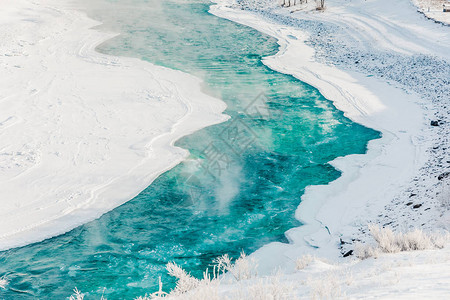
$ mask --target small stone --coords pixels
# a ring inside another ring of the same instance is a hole
[[[344,254],[343,257],[347,257],[353,254],[353,250],[350,250]]]
[[[413,202],[409,202],[405,205],[409,206],[413,204]]]
[[[450,172],[446,172],[444,173],[443,173],[438,176],[438,180],[441,180],[445,178],[449,177],[450,173]]]
[[[439,122],[437,121],[431,121],[430,125],[431,123],[431,126],[439,126]]]
[[[411,198],[412,197],[418,195],[414,193],[411,193],[409,197]]]
[[[421,204],[415,204],[413,207],[413,209],[417,209],[421,207],[423,205]]]

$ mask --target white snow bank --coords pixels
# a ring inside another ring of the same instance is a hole
[[[276,299],[283,300],[306,299],[359,299],[363,298],[390,299],[443,299],[450,291],[450,263],[449,234],[427,233],[420,230],[409,231],[395,234],[388,228],[381,228],[375,225],[369,225],[370,232],[376,243],[370,246],[371,251],[364,253],[365,260],[352,259],[338,264],[306,254],[295,262],[296,269],[285,273],[278,271],[266,276],[259,276],[255,271],[258,261],[243,255],[234,262],[226,255],[214,260],[212,267],[213,273],[204,272],[203,278],[195,278],[174,263],[168,263],[166,268],[169,275],[176,279],[176,287],[168,293],[164,291],[164,287],[160,280],[159,290],[148,296],[136,298],[136,300],[164,299],[203,300],[238,300],[269,300]]]
[[[304,268],[286,274],[280,273],[244,280],[237,281],[227,278],[210,282],[200,283],[198,288],[179,296],[171,296],[164,298],[153,297],[137,299],[198,300],[267,300],[271,299],[288,300],[311,299],[446,299],[450,292],[450,249],[448,244],[447,248],[436,250],[426,250],[410,252],[402,252],[394,254],[385,254],[361,261],[353,260],[340,264],[335,264],[315,258]]]
[[[148,186],[158,175],[176,165],[187,155],[187,151],[173,146],[174,141],[203,127],[226,120],[226,116],[220,113],[226,108],[224,103],[202,93],[200,80],[184,73],[156,66],[136,59],[112,57],[94,52],[95,46],[113,36],[90,29],[99,24],[71,8],[63,1],[0,0],[0,213],[0,250],[35,242],[64,232],[93,219],[131,199]]]

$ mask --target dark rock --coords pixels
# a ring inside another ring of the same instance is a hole
[[[413,204],[413,202],[409,202],[405,205],[409,206]]]
[[[421,204],[415,204],[413,207],[413,209],[416,209],[421,207],[423,205]]]
[[[412,197],[418,195],[414,193],[411,193],[409,197],[411,198]]]
[[[347,257],[353,254],[353,250],[350,250],[344,254],[343,257]]]
[[[439,122],[437,121],[431,121],[430,125],[431,123],[431,126],[439,126]]]
[[[450,172],[446,172],[444,173],[443,173],[438,176],[438,180],[441,180],[445,178],[449,177],[450,173]]]

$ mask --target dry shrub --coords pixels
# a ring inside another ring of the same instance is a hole
[[[185,293],[196,288],[199,285],[200,281],[189,274],[183,269],[175,263],[171,262],[167,264],[166,268],[168,272],[169,275],[174,277],[177,278],[177,282],[176,286],[172,292],[172,294],[176,295]]]
[[[226,254],[220,257],[215,260],[217,271],[219,275],[228,272],[232,274],[237,281],[249,279],[257,276],[257,270],[258,264],[254,258],[250,258],[243,253],[241,253],[240,257],[233,263],[231,258]]]
[[[258,280],[256,284],[246,287],[247,294],[244,293],[239,299],[258,300],[294,300],[297,298],[295,294],[295,287],[292,283],[280,282],[280,276],[274,276],[271,278],[266,278]]]
[[[330,272],[324,277],[314,279],[312,278],[308,278],[306,285],[310,287],[310,294],[312,299],[334,299],[338,297],[342,296],[342,292],[341,287],[342,283],[336,273]]]
[[[237,281],[250,279],[257,276],[257,264],[255,259],[247,257],[243,252],[239,258],[234,261],[226,254],[214,260],[214,268],[211,276],[207,269],[204,273],[202,279],[198,279],[187,273],[184,269],[173,262],[167,264],[166,268],[169,274],[177,279],[176,287],[169,293],[163,292],[161,280],[159,280],[159,290],[153,294],[139,297],[135,300],[167,299],[200,300],[219,300],[218,287],[220,284],[220,276],[226,273],[230,273]]]
[[[422,230],[418,229],[404,233],[395,233],[389,228],[382,228],[377,225],[371,224],[369,227],[370,233],[377,243],[376,246],[364,245],[356,245],[355,250],[356,256],[362,259],[365,259],[371,257],[377,257],[381,253],[396,253],[402,251],[410,251],[441,248],[450,240],[448,232],[444,234],[434,233],[435,234],[423,232]]]
[[[312,262],[315,260],[315,257],[309,254],[305,255],[304,255],[296,260],[296,268],[297,270],[301,270],[307,267]]]

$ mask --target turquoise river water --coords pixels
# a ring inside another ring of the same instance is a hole
[[[179,146],[191,150],[190,159],[162,175],[150,186],[135,198],[98,219],[75,229],[68,233],[39,243],[0,253],[0,277],[6,275],[10,282],[6,290],[0,290],[0,299],[66,299],[75,287],[87,294],[85,299],[99,299],[103,293],[107,299],[131,299],[157,290],[159,275],[167,288],[173,287],[174,280],[165,274],[165,263],[175,261],[194,275],[201,275],[215,257],[227,253],[236,258],[242,250],[249,253],[272,241],[286,242],[284,231],[301,225],[293,216],[306,186],[329,183],[341,174],[327,163],[337,157],[357,153],[365,153],[368,141],[379,137],[380,133],[351,122],[314,88],[289,76],[275,72],[262,64],[261,58],[277,53],[278,46],[275,40],[252,29],[208,14],[210,2],[206,0],[78,0],[91,17],[104,22],[100,29],[123,33],[99,46],[98,51],[114,55],[131,56],[195,75],[204,80],[204,91],[226,101],[231,119],[227,122],[206,128],[177,142]]]

